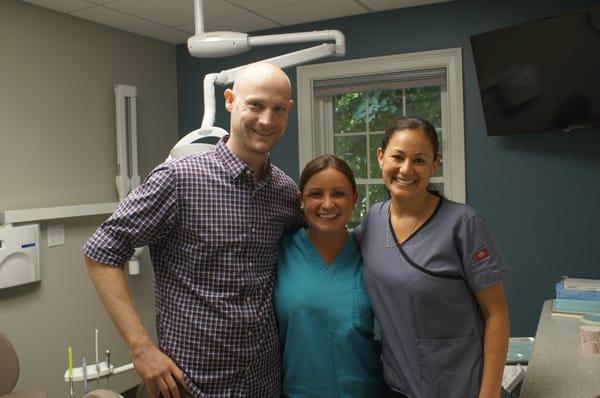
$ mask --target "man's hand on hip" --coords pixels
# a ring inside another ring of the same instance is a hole
[[[151,398],[158,398],[158,391],[163,398],[180,398],[178,384],[186,391],[186,384],[182,372],[173,361],[153,344],[150,344],[142,349],[139,349],[131,355],[135,368],[145,384]]]

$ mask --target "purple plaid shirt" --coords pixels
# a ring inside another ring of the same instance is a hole
[[[82,249],[84,254],[103,264],[122,266],[131,256],[135,247],[149,245],[155,276],[155,298],[157,331],[160,348],[184,371],[190,394],[195,397],[280,397],[280,351],[271,297],[276,268],[279,238],[284,231],[293,229],[299,222],[296,195],[297,187],[293,180],[276,167],[267,162],[267,174],[259,181],[255,181],[251,170],[227,148],[222,139],[213,150],[160,165],[151,173],[143,184],[126,198],[111,217],[103,223]]]

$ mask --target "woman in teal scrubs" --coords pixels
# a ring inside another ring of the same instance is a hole
[[[332,155],[324,155],[313,160],[307,164],[300,178],[298,197],[309,227],[285,236],[281,242],[278,267],[278,274],[273,293],[274,307],[278,318],[280,339],[282,350],[282,396],[295,398],[368,397],[383,397],[385,385],[381,373],[379,344],[373,338],[373,315],[362,283],[362,258],[356,242],[348,233],[346,226],[357,200],[356,185],[352,171],[344,161]]]

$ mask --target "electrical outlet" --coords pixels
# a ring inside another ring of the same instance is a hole
[[[48,225],[47,229],[47,233],[48,247],[52,247],[62,245],[64,245],[65,241],[64,230],[64,224],[56,224],[54,225]]]

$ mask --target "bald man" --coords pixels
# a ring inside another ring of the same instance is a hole
[[[195,397],[280,397],[280,352],[271,298],[278,252],[278,241],[282,233],[298,226],[297,186],[291,178],[269,162],[269,152],[281,137],[287,125],[289,110],[293,106],[290,81],[283,71],[271,64],[259,63],[240,69],[232,89],[225,90],[225,105],[230,114],[230,134],[222,139],[213,150],[164,163],[153,170],[142,185],[127,197],[82,248],[90,274],[100,298],[129,348],[134,365],[152,398],[158,396],[179,398],[180,394]],[[155,276],[155,300],[158,347],[153,343],[132,303],[123,270],[134,249],[149,244]]]

